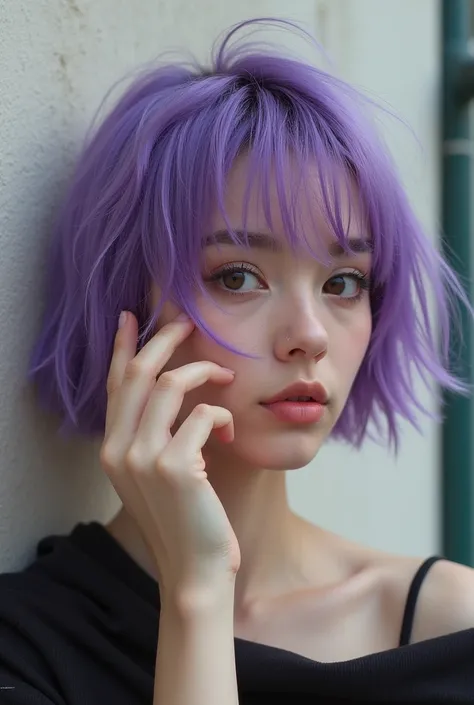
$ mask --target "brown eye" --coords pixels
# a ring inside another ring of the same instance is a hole
[[[329,280],[324,286],[324,293],[332,295],[341,296],[344,292],[346,286],[346,282],[344,276],[336,276]]]
[[[234,290],[239,290],[243,286],[245,282],[246,276],[245,272],[239,271],[236,271],[223,274],[221,280],[223,284],[227,289]]]
[[[323,293],[345,299],[350,299],[354,300],[362,294],[362,290],[368,288],[368,283],[362,274],[358,273],[343,273],[345,274],[336,275],[332,277],[324,284]]]
[[[265,288],[261,280],[259,273],[249,269],[250,265],[230,265],[215,273],[210,277],[210,281],[215,282],[224,291],[228,293],[236,293],[240,294],[249,293]]]

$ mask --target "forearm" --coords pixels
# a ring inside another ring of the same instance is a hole
[[[238,698],[235,666],[233,621],[234,617],[234,598],[233,589],[226,590],[225,594],[215,599],[211,597],[185,609],[173,603],[164,606],[161,613],[155,676],[154,705],[234,705],[238,705]]]

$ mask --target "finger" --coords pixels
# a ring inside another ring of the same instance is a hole
[[[226,438],[231,442],[234,437],[234,427],[232,414],[229,410],[222,407],[203,404],[198,404],[183,423],[162,453],[159,460],[164,469],[174,473],[189,473],[190,468],[196,467],[199,473],[201,471],[202,449],[208,440],[213,429],[226,429]]]
[[[122,383],[125,369],[128,361],[134,357],[136,353],[138,329],[138,325],[136,317],[129,312],[124,312],[125,316],[123,327],[119,327],[115,335],[113,350],[106,383],[106,388],[108,400],[105,427],[107,436],[107,430],[111,423],[114,409],[114,404],[113,399],[117,395]]]
[[[234,378],[234,372],[211,361],[198,361],[164,373],[158,380],[148,399],[135,439],[137,446],[146,449],[146,452],[156,457],[170,440],[170,433],[179,413],[186,393],[208,382],[220,384],[229,384]]]
[[[177,319],[161,328],[155,336],[136,354],[138,324],[136,318],[128,311],[126,324],[117,331],[112,361],[107,383],[108,405],[107,412],[106,437],[110,434],[112,428],[118,423],[121,429],[128,425],[136,429],[150,392],[160,371],[176,349],[189,335],[195,324],[189,319]]]

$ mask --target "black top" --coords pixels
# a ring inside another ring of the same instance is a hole
[[[5,705],[151,705],[153,701],[153,680],[158,630],[158,584],[137,565],[99,523],[78,524],[68,537],[50,536],[39,543],[37,559],[25,571],[0,575],[0,704]],[[236,661],[241,705],[315,705],[369,703],[427,703],[474,703],[474,628],[461,632],[344,662],[320,663],[282,649],[235,639]]]

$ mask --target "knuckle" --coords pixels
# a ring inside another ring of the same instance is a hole
[[[103,443],[100,449],[99,455],[99,459],[101,464],[106,471],[111,471],[115,469],[119,464],[119,460],[118,455],[116,451],[111,445],[107,443]]]
[[[157,384],[160,389],[164,390],[181,387],[179,376],[176,370],[171,370],[163,373],[159,378]]]
[[[140,472],[146,469],[147,463],[143,453],[137,446],[133,445],[127,450],[124,458],[124,462],[127,469],[132,472]]]
[[[161,456],[155,459],[155,470],[161,475],[165,476],[172,475],[173,471],[172,464],[169,459],[164,456]]]
[[[155,460],[155,470],[162,479],[166,480],[167,484],[174,485],[172,484],[178,485],[179,475],[176,462],[173,462],[172,458],[163,453]]]
[[[108,396],[112,395],[119,389],[121,385],[120,381],[116,375],[110,375],[107,379],[106,386],[106,392]]]
[[[124,379],[129,380],[134,380],[140,377],[145,376],[151,376],[152,372],[149,368],[149,365],[144,364],[141,360],[136,357],[127,362],[124,373]]]
[[[211,406],[205,403],[200,403],[195,407],[194,412],[199,418],[208,418],[211,414]]]

